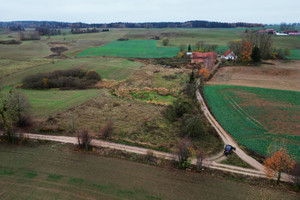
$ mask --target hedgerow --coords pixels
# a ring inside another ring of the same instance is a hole
[[[33,75],[26,77],[23,81],[23,88],[30,89],[49,89],[53,88],[68,89],[84,89],[96,83],[101,80],[100,76],[97,72],[93,71],[89,71],[87,72],[80,69],[73,69],[69,70],[62,70],[56,71],[49,73],[41,73]]]

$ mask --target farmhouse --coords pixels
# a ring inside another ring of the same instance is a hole
[[[221,57],[222,59],[231,60],[235,60],[237,57],[235,54],[232,50],[228,49]]]
[[[272,34],[276,34],[276,31],[273,29],[266,29],[262,30],[259,30],[258,33],[263,33]]]
[[[204,53],[200,52],[192,52],[191,61],[191,63],[197,64],[201,64],[207,71],[212,71],[214,68],[217,58],[217,53],[213,52],[208,52]]]

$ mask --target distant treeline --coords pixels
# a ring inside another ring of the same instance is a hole
[[[34,30],[37,31],[38,31],[41,36],[46,35],[50,36],[53,35],[59,35],[61,34],[61,30],[52,28],[40,27],[38,27]]]
[[[26,21],[4,22],[0,22],[0,27],[10,29],[8,28],[13,27],[11,30],[21,31],[21,29],[28,28],[39,28],[39,27],[51,29],[63,29],[70,28],[68,29],[91,28],[89,29],[98,28],[106,29],[109,28],[229,28],[244,27],[248,28],[255,27],[264,27],[264,24],[252,23],[246,23],[242,22],[234,23],[214,22],[195,20],[196,21],[178,22],[156,22],[134,23],[127,23],[121,22],[104,24],[104,23],[91,24],[83,23],[70,23],[62,22],[40,21]]]
[[[90,29],[90,28],[83,29],[81,28],[72,28],[71,31],[72,34],[76,34],[87,33],[95,33],[100,32],[98,29],[94,28]]]

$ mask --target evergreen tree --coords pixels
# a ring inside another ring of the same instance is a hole
[[[260,51],[258,47],[254,47],[252,51],[251,57],[253,62],[257,63],[261,61]]]
[[[188,48],[188,52],[191,52],[191,46],[189,44]]]
[[[190,73],[190,78],[189,82],[192,83],[195,81],[195,75],[193,70],[191,74]]]

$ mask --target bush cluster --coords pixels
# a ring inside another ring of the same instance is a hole
[[[10,45],[17,44],[17,45],[22,43],[22,42],[17,40],[11,39],[13,40],[0,40],[0,44],[6,45]]]
[[[100,75],[96,72],[94,71],[90,71],[86,72],[80,69],[72,69],[70,70],[62,70],[56,71],[49,73],[42,73],[33,75],[26,77],[23,81],[23,88],[30,89],[48,89],[52,88],[69,89],[86,89],[87,87],[92,85],[96,83],[101,80],[101,79]]]
[[[179,118],[180,118],[185,114],[191,111],[192,107],[192,103],[187,100],[182,98],[179,98],[166,108],[166,117],[171,121],[175,121]]]
[[[187,83],[187,88],[185,89],[183,97],[179,98],[166,108],[165,112],[165,116],[169,121],[174,122],[178,121],[182,126],[180,136],[183,137],[187,137],[192,139],[196,139],[206,135],[210,134],[211,131],[207,125],[205,118],[201,109],[195,98],[195,83],[191,81],[193,83]]]

